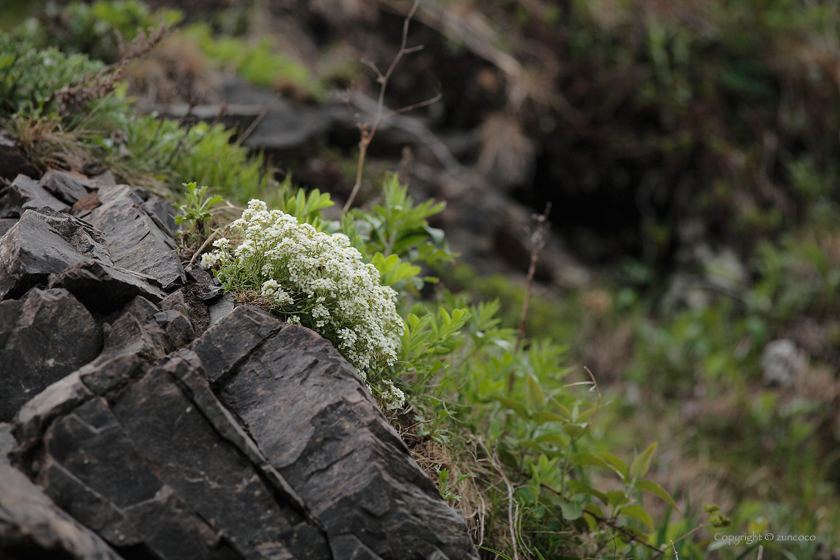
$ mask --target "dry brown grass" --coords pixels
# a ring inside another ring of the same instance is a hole
[[[170,103],[178,101],[204,103],[214,101],[214,91],[218,81],[218,74],[207,61],[196,43],[180,35],[173,35],[165,40],[153,51],[143,58],[131,60],[125,67],[124,73],[129,85],[129,91],[144,103]]]
[[[504,113],[494,113],[487,117],[481,126],[479,133],[481,144],[481,150],[478,160],[478,167],[482,173],[497,180],[503,186],[510,186],[523,183],[531,172],[534,166],[535,152],[534,144],[525,134],[521,124],[516,118]]]
[[[51,169],[57,169],[82,172],[93,159],[80,139],[78,132],[67,132],[58,118],[44,119],[31,119],[24,116],[17,116],[12,120],[10,130],[17,138],[32,164],[41,172]]]

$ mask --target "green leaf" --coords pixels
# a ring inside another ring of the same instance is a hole
[[[592,453],[584,451],[573,454],[571,458],[574,464],[579,467],[589,465],[604,468],[613,471],[615,471],[609,463],[600,457]]]
[[[584,506],[584,513],[588,512],[593,515],[586,516],[584,517],[588,524],[590,529],[590,531],[594,531],[600,524],[599,520],[594,517],[595,514],[601,519],[605,518],[605,517],[602,511],[597,505],[591,503]]]
[[[613,490],[606,493],[607,498],[610,505],[617,507],[629,502],[629,500],[623,490]]]
[[[567,520],[572,521],[580,518],[583,512],[583,504],[579,502],[566,502],[564,501],[560,503],[560,507],[563,515],[563,518]]]
[[[531,375],[526,376],[526,382],[529,406],[534,409],[542,408],[545,400],[545,394],[538,381]]]
[[[512,410],[518,415],[524,419],[529,419],[529,414],[525,406],[518,401],[502,395],[493,395],[490,397],[506,407]]]
[[[585,431],[588,425],[584,424],[570,424],[568,423],[563,425],[563,431],[567,434],[573,438],[579,438]]]
[[[536,412],[532,415],[533,419],[539,424],[544,424],[550,422],[554,422],[565,423],[566,419],[559,415],[545,410],[541,410]]]
[[[623,479],[626,479],[629,468],[627,464],[623,460],[612,454],[607,452],[601,452],[597,454],[604,459],[612,465],[621,475]]]
[[[637,457],[633,462],[630,468],[630,474],[634,480],[640,479],[646,475],[649,469],[652,456],[657,447],[658,443],[654,442]]]
[[[653,494],[661,498],[679,512],[679,510],[676,503],[667,491],[660,485],[654,481],[646,480],[640,480],[634,483],[637,490]],[[679,515],[682,515],[681,511]]]
[[[643,507],[636,505],[632,505],[621,508],[620,514],[637,520],[641,522],[651,531],[653,530],[653,523],[649,515]]]
[[[592,488],[579,480],[571,480],[567,482],[567,487],[576,494],[582,494],[594,496],[600,499],[604,504],[608,503],[607,495],[599,491]]]

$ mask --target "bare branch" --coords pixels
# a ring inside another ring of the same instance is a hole
[[[279,92],[270,103],[266,105],[257,117],[246,130],[240,138],[236,141],[236,146],[241,146],[242,144],[259,124],[260,124],[271,108],[280,96]]]
[[[435,96],[431,98],[424,101],[395,110],[391,110],[383,119],[383,121],[388,118],[392,116],[398,115],[404,113],[417,109],[431,105],[442,99],[442,93],[438,92]]]
[[[375,134],[382,122],[393,115],[428,105],[434,101],[430,100],[396,111],[392,111],[383,117],[384,99],[385,93],[389,79],[403,55],[421,50],[423,46],[407,48],[407,44],[409,25],[419,6],[420,0],[414,0],[413,4],[404,21],[400,48],[384,76],[372,62],[362,59],[362,63],[373,69],[377,76],[377,81],[380,85],[380,88],[373,125],[369,128],[360,124],[361,134],[359,145],[360,151],[355,184],[343,209],[345,213],[351,208],[361,186],[363,168],[367,149]],[[440,93],[434,100],[440,99]]]
[[[363,58],[359,60],[363,64],[369,67],[376,73],[377,77],[377,81],[378,83],[385,78],[381,73],[375,63],[369,60]]]

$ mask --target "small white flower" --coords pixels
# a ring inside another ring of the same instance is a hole
[[[365,381],[369,370],[382,368],[395,363],[400,351],[400,339],[405,327],[395,307],[397,295],[393,289],[379,285],[379,271],[371,263],[365,264],[360,253],[351,246],[348,238],[340,234],[331,235],[319,232],[309,224],[299,224],[296,218],[277,210],[268,211],[263,201],[252,200],[240,218],[231,224],[231,229],[242,234],[242,241],[234,248],[226,237],[214,242],[215,252],[202,256],[202,264],[209,266],[220,265],[218,277],[233,289],[259,289],[261,294],[271,299],[276,310],[283,312],[295,311],[285,319],[292,324],[304,324],[332,337],[332,341]],[[405,398],[401,391],[385,380],[378,383],[376,393],[381,394],[390,408],[403,407]]]

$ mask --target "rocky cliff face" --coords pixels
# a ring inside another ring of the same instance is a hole
[[[478,559],[461,515],[445,503],[378,408],[362,381],[331,345],[311,330],[285,324],[257,308],[233,305],[202,269],[185,270],[175,252],[173,207],[150,194],[108,181],[51,173],[37,181],[21,175],[0,191],[0,510],[0,558],[48,558],[153,560],[248,559]]]

